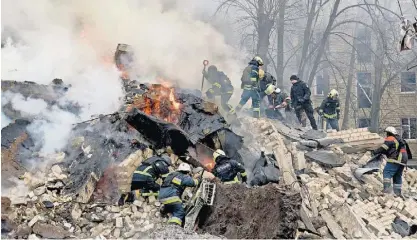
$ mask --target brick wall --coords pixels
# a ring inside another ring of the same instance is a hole
[[[417,93],[400,93],[400,77],[396,77],[389,85],[383,95],[381,101],[380,127],[384,128],[388,126],[393,126],[397,128],[397,130],[401,131],[401,118],[417,117]],[[351,46],[342,41],[338,38],[333,36],[329,40],[331,54],[332,58],[330,60],[338,69],[328,70],[329,74],[330,89],[334,88],[338,90],[341,104],[341,118],[340,123],[342,123],[344,117],[343,114],[345,106],[346,92],[346,85],[348,78],[348,76]],[[349,128],[358,128],[358,123],[360,118],[370,118],[370,108],[358,108],[357,97],[357,85],[356,72],[371,72],[371,79],[374,80],[375,75],[372,63],[364,64],[356,63],[352,83],[352,91],[350,105],[349,123]],[[314,107],[318,107],[323,98],[322,96],[313,96]],[[386,80],[388,76],[383,76],[383,84]]]

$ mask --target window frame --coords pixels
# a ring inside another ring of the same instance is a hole
[[[369,128],[371,124],[371,118],[358,118],[358,128]],[[361,126],[361,121],[363,121],[363,120],[367,121],[368,125],[369,126]]]
[[[368,109],[372,107],[372,73],[370,72],[357,72],[356,75],[356,81],[357,79],[356,88],[357,88],[356,91],[358,103],[357,104],[358,109]],[[369,106],[363,107],[361,107],[360,94],[361,94],[360,91],[364,92],[365,93],[362,93],[368,95],[369,99]],[[359,78],[360,80],[359,76],[360,74],[369,75],[368,83],[364,84],[360,83]],[[366,90],[369,90],[369,94],[370,95],[366,94]],[[360,84],[362,87],[362,88],[358,85]]]
[[[373,61],[372,48],[372,37],[371,33],[364,28],[360,28],[356,33],[356,38],[355,45],[356,51],[357,49],[355,56],[358,63],[365,64],[372,63]],[[360,57],[360,56],[364,56],[363,53],[367,53],[366,57],[367,56],[369,55],[370,56],[365,59],[364,57]]]
[[[317,96],[324,96],[325,94],[325,87],[322,87],[322,93],[318,93],[318,88],[319,84],[317,82],[317,78],[320,77],[321,77],[321,78],[323,82],[324,83],[319,85],[325,85],[324,80],[324,75],[322,74],[319,75],[316,75],[315,77],[314,84],[315,82],[314,87],[314,95]]]
[[[400,93],[404,94],[415,93],[417,89],[417,73],[415,72],[401,72],[400,77]],[[414,73],[414,79],[415,81],[414,86],[414,90],[412,91],[403,91],[403,86],[404,88],[403,81],[403,74],[405,73]]]
[[[400,119],[401,133],[401,137],[404,139],[417,139],[417,117],[403,117],[401,118]],[[412,127],[411,123],[413,118],[415,123],[414,130],[414,138],[412,138]],[[406,138],[404,135],[404,127],[407,127],[408,129],[408,135]],[[403,120],[407,120],[407,123],[409,124],[403,124]]]

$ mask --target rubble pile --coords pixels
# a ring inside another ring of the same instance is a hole
[[[371,157],[369,151],[382,144],[383,138],[364,129],[354,129],[327,134],[319,131],[294,128],[277,121],[244,117],[240,119],[241,125],[231,128],[217,111],[217,107],[190,93],[161,85],[145,85],[130,81],[125,84],[126,104],[120,112],[101,116],[74,125],[67,146],[59,153],[41,156],[26,129],[32,118],[19,119],[19,114],[9,114],[16,121],[2,130],[2,182],[12,186],[9,198],[2,197],[2,236],[17,238],[136,238],[213,238],[217,236],[232,238],[337,238],[416,237],[417,219],[417,171],[409,168],[404,177],[403,191],[407,198],[402,198],[381,194],[383,163],[378,162],[372,171],[364,171],[359,175],[354,173],[366,166]],[[249,174],[248,183],[253,178],[251,171],[262,150],[275,157],[280,173],[280,183],[253,188],[242,185],[218,185],[214,206],[209,209],[205,209],[199,219],[198,234],[187,232],[181,228],[167,225],[159,211],[160,203],[152,196],[146,199],[140,198],[123,206],[116,206],[121,193],[130,192],[130,183],[133,173],[142,161],[164,150],[169,154],[175,166],[178,162],[178,156],[189,153],[190,157],[187,161],[195,167],[200,165],[209,171],[213,168],[212,151],[219,148],[225,149],[227,155],[243,163]],[[27,159],[32,161],[47,162],[46,171],[33,170],[29,172],[24,166]],[[11,178],[21,178],[20,183],[12,182]],[[23,82],[36,89],[36,84]],[[56,105],[56,97],[49,102]],[[14,86],[10,82],[8,91]],[[19,86],[17,92],[25,88]]]
[[[264,187],[254,188],[249,189],[243,185],[218,185],[216,192],[215,204],[208,210],[206,219],[201,219],[199,225],[202,231],[232,239],[250,239],[259,238],[264,239],[279,238],[284,239],[293,238],[297,228],[298,213],[301,205],[301,199],[300,195],[289,188],[284,188],[271,184]]]
[[[382,175],[383,163],[379,167],[379,171],[364,175],[358,180],[354,175],[355,170],[367,163],[371,156],[366,150],[379,146],[382,142],[381,138],[363,129],[353,129],[329,134],[329,137],[315,134],[313,130],[306,132],[301,130],[291,129],[281,123],[273,123],[268,120],[262,120],[244,119],[255,126],[253,139],[258,139],[258,144],[267,148],[276,155],[282,176],[282,180],[285,184],[298,186],[303,198],[303,204],[300,212],[302,221],[299,228],[309,230],[298,234],[310,238],[379,238],[383,237],[398,238],[407,237],[416,239],[417,217],[417,182],[417,169],[408,169],[405,175],[403,185],[403,193],[407,198],[394,197],[394,195],[382,195]],[[406,230],[397,222],[402,222],[412,230]],[[322,144],[336,139],[343,139],[330,144]],[[350,153],[354,147],[357,153]]]

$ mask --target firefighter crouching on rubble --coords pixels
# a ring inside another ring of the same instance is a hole
[[[323,100],[319,109],[319,115],[323,117],[326,121],[326,129],[330,129],[330,127],[335,130],[339,131],[339,125],[338,121],[340,117],[340,103],[338,97],[339,94],[337,90],[333,89],[332,89],[328,95],[328,97]]]
[[[132,178],[131,188],[131,192],[127,194],[122,194],[122,197],[118,205],[122,205],[126,202],[132,202],[140,197],[158,196],[160,185],[156,181],[160,178],[165,178],[169,171],[169,167],[171,164],[171,160],[169,156],[165,154],[161,156],[153,156],[143,161],[141,165],[134,171]]]
[[[193,178],[189,175],[191,171],[191,166],[186,163],[181,163],[176,171],[171,173],[165,178],[161,187],[158,199],[163,205],[161,211],[164,214],[171,213],[172,215],[168,221],[168,223],[177,224],[181,226],[184,220],[185,215],[185,211],[183,205],[181,197],[186,187],[193,187],[198,186],[199,180]]]
[[[309,88],[306,83],[299,79],[296,75],[292,75],[290,78],[292,84],[290,96],[297,117],[299,121],[299,122],[303,124],[303,127],[305,127],[302,120],[302,111],[304,110],[309,120],[311,125],[314,130],[317,130],[317,125],[313,113],[314,115],[314,109],[313,111],[312,103],[310,98],[311,94],[311,92]]]
[[[208,69],[207,71],[203,70],[203,75],[208,81],[208,82],[212,84],[212,87],[206,92],[206,96],[211,100],[214,100],[215,96],[220,96],[221,98],[221,105],[223,109],[227,112],[229,112],[233,109],[231,105],[227,104],[233,94],[234,88],[229,78],[222,72],[217,70],[217,66],[211,65]]]
[[[249,99],[251,99],[252,103],[253,117],[258,118],[260,117],[260,107],[259,84],[259,72],[260,68],[263,64],[263,60],[258,56],[256,56],[250,61],[248,66],[244,70],[241,78],[242,84],[241,82],[241,87],[243,90],[240,101],[238,105],[235,109],[236,112],[240,111],[245,104],[246,104]]]
[[[273,75],[267,72],[266,71],[265,73],[263,69],[259,69],[259,87],[260,93],[259,91],[260,103],[261,115],[265,114],[265,110],[269,104],[265,104],[264,100],[265,96],[269,96],[275,89],[276,80]]]
[[[279,88],[275,88],[273,92],[268,96],[269,104],[269,106],[266,112],[267,117],[273,119],[278,119],[282,121],[284,121],[286,117],[286,112],[291,112],[291,101],[289,96]]]
[[[407,154],[405,141],[398,135],[396,129],[390,126],[385,129],[386,135],[387,135],[382,146],[372,152],[373,155],[381,154],[385,154],[387,158],[387,162],[383,171],[383,193],[389,193],[391,186],[391,179],[393,179],[393,190],[395,195],[401,196],[402,178],[403,171],[405,166],[406,166],[408,157]]]
[[[225,184],[230,184],[246,182],[247,180],[247,174],[243,165],[236,161],[227,157],[224,151],[218,148],[213,154],[213,158],[215,162],[215,167],[214,165],[213,172],[214,176],[218,178]]]

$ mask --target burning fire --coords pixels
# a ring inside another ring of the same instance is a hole
[[[151,84],[148,89],[146,93],[135,97],[131,106],[128,107],[128,111],[134,107],[144,112],[145,114],[154,116],[156,117],[175,124],[178,122],[178,118],[180,113],[181,103],[178,102],[175,97],[175,91],[172,87],[162,84]]]
[[[207,157],[202,160],[201,161],[202,165],[211,172],[215,165],[215,164],[214,160],[208,157]]]

